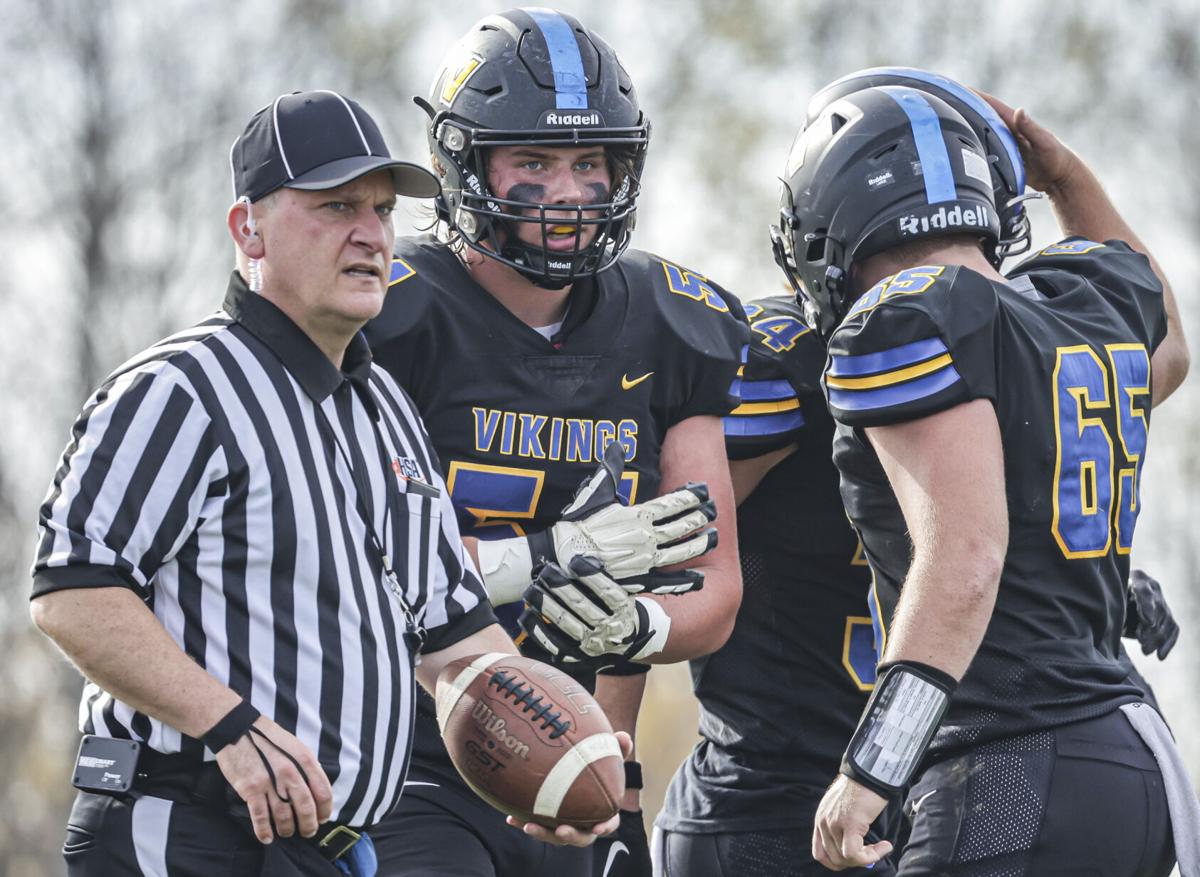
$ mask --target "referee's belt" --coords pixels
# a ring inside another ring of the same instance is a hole
[[[163,754],[143,745],[131,791],[134,796],[149,796],[186,804],[199,804],[210,805],[227,813],[235,819],[249,823],[249,814],[244,803],[229,784],[215,761],[197,763],[193,757],[176,754]],[[295,834],[298,840],[315,846],[325,859],[332,862],[342,858],[361,838],[364,831],[339,823],[322,823],[313,837],[307,838]]]

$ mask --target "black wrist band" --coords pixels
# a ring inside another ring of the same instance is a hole
[[[624,762],[625,780],[625,786],[627,790],[631,789],[640,790],[644,788],[643,781],[642,767],[639,761],[634,760]]]
[[[898,661],[880,666],[878,680],[858,726],[842,759],[840,772],[884,797],[892,797],[904,789],[920,764],[948,706],[957,682],[948,673],[920,662]]]
[[[553,541],[549,529],[526,534],[526,538],[530,551],[533,570],[548,562],[558,562],[554,549]]]
[[[244,699],[200,737],[200,741],[215,754],[247,733],[252,724],[261,714],[248,700]]]

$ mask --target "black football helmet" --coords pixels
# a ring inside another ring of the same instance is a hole
[[[427,130],[432,156],[444,172],[441,195],[436,201],[438,215],[468,246],[515,269],[541,287],[560,288],[610,267],[628,244],[634,224],[639,183],[650,132],[631,81],[611,48],[572,17],[549,9],[523,7],[480,19],[449,53],[432,86],[428,101],[415,99],[431,117]],[[606,202],[555,206],[501,198],[489,190],[487,164],[490,147],[528,145],[555,147],[604,145],[613,182]],[[578,233],[574,251],[553,251],[546,244],[550,227],[566,224],[596,229],[593,239],[583,247]],[[517,234],[517,223],[532,223],[541,231],[541,246],[524,243]],[[546,210],[553,210],[560,217],[547,221]],[[561,219],[563,210],[574,211],[574,218]]]
[[[1017,143],[1009,128],[990,105],[972,90],[949,78],[929,71],[906,67],[874,67],[851,73],[826,86],[810,100],[806,113],[806,125],[816,119],[831,102],[862,88],[887,85],[907,86],[935,95],[955,109],[972,127],[983,145],[990,164],[996,205],[1000,220],[1000,241],[986,253],[997,269],[1004,258],[1029,251],[1031,237],[1030,220],[1024,202],[1038,194],[1025,192],[1025,170]]]
[[[904,86],[881,86],[858,90],[832,102],[794,139],[783,180],[780,225],[770,228],[775,258],[797,293],[807,321],[824,339],[829,337],[849,308],[848,272],[852,263],[899,245],[934,235],[972,234],[993,247],[999,240],[999,225],[986,153],[968,121],[938,97]]]

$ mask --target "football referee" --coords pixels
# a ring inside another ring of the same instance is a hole
[[[239,259],[218,313],[140,353],[113,373],[84,405],[41,512],[31,611],[35,621],[87,677],[79,715],[84,739],[73,775],[80,790],[70,817],[64,851],[70,875],[371,874],[371,850],[362,833],[396,805],[407,767],[416,676],[429,685],[446,662],[461,655],[511,650],[463,553],[452,506],[422,425],[405,394],[372,362],[359,328],[382,307],[394,238],[391,216],[396,196],[434,197],[439,187],[429,172],[391,158],[375,123],[358,104],[330,91],[285,94],[257,113],[231,149],[236,200],[226,220]]]

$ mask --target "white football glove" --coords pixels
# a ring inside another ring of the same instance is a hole
[[[607,574],[592,557],[575,557],[568,572],[552,563],[545,564],[523,597],[528,605],[520,617],[520,625],[556,662],[585,664],[597,669],[622,661],[643,661],[660,652],[667,642],[671,624],[670,618],[659,604],[650,598],[634,596]]]
[[[708,498],[707,485],[690,483],[683,488],[634,506],[625,506],[617,492],[624,466],[624,447],[613,441],[606,450],[603,462],[580,487],[558,522],[548,529],[520,537],[478,543],[479,569],[493,605],[518,601],[533,578],[533,569],[547,562],[568,570],[574,557],[593,557],[628,593],[682,594],[702,587],[703,572],[692,570],[665,572],[657,568],[689,561],[713,549],[717,543],[717,530],[705,526],[716,518],[715,504]]]

